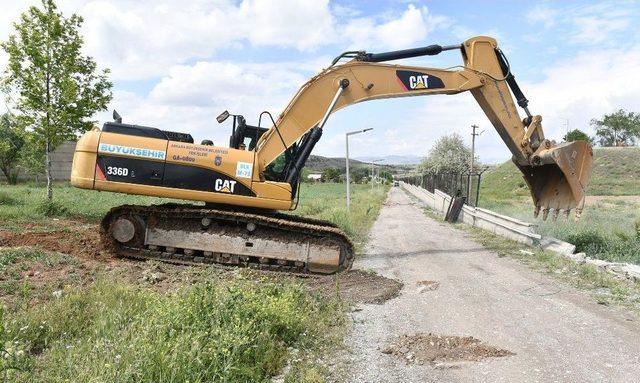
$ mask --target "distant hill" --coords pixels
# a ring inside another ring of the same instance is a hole
[[[591,179],[587,192],[588,195],[640,195],[640,148],[634,147],[624,148],[594,148],[594,161]],[[481,199],[490,200],[507,200],[524,196],[529,196],[529,191],[521,174],[510,160],[483,174],[481,185]]]
[[[320,172],[327,168],[337,168],[341,169],[346,167],[345,158],[331,158],[320,156],[314,155],[310,155],[310,156],[305,165],[307,169]],[[360,166],[367,165],[363,163],[363,162],[350,158],[350,166]]]
[[[305,168],[311,172],[320,172],[327,168],[336,168],[343,172],[346,167],[345,158],[341,157],[335,158],[331,158],[315,155],[311,155],[305,164]],[[379,162],[376,162],[376,166],[382,166],[383,169],[388,171],[393,174],[404,173],[413,168],[413,165],[387,164]],[[353,168],[364,167],[369,168],[372,164],[355,159],[350,159],[350,167]]]
[[[422,162],[423,158],[418,156],[412,155],[391,155],[387,156],[378,156],[356,157],[356,159],[365,162],[370,162],[375,160],[376,164],[393,165],[416,165]]]

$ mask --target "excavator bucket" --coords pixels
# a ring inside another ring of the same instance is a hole
[[[534,215],[537,217],[541,209],[545,220],[551,211],[554,221],[562,210],[567,217],[572,209],[576,209],[576,219],[579,219],[584,203],[585,191],[590,178],[593,158],[593,151],[589,144],[583,140],[556,145],[540,151],[533,156],[534,165],[518,165],[530,189],[535,206]]]

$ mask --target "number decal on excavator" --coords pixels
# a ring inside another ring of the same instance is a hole
[[[129,175],[129,169],[127,168],[120,167],[108,166],[107,169],[107,174],[110,175],[121,176],[125,177]]]

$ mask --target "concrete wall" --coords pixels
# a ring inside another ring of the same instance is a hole
[[[629,279],[636,282],[640,282],[640,265],[626,263],[612,262],[587,257],[584,253],[575,253],[575,245],[550,237],[543,237],[536,233],[536,225],[496,213],[489,210],[464,205],[459,217],[459,220],[467,224],[492,232],[496,234],[528,245],[537,247],[560,254],[580,264],[586,263],[596,267],[621,279]],[[416,197],[432,210],[444,217],[448,209],[451,197],[445,193],[436,189],[433,194],[422,188],[401,181],[401,186],[409,193]]]
[[[53,152],[51,157],[52,163],[52,173],[54,180],[63,181],[70,179],[73,156],[76,144],[76,141],[67,141],[62,144]],[[19,179],[22,180],[32,179],[36,177],[25,174],[25,172],[21,172]],[[7,181],[4,175],[0,170],[0,181]],[[38,174],[38,179],[45,179],[44,173],[39,175]]]
[[[472,207],[464,204],[458,220],[462,222],[494,233],[516,241],[530,245],[538,245],[543,237],[535,232],[537,225],[496,213],[486,209]],[[430,208],[439,214],[444,216],[448,209],[451,199],[449,195],[437,189],[432,193],[422,188],[402,182],[401,184],[403,188],[423,202]]]

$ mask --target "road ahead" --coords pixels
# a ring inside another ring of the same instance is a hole
[[[372,269],[384,276],[400,280],[405,284],[400,296],[380,305],[359,305],[362,310],[354,313],[355,324],[346,341],[350,349],[343,362],[348,366],[348,382],[640,382],[640,324],[634,315],[623,310],[599,305],[588,295],[548,276],[543,275],[512,259],[502,258],[470,239],[463,231],[428,218],[400,188],[393,188],[379,218],[373,227],[366,255],[357,260],[355,268]],[[466,362],[427,363],[420,365],[382,351],[401,335],[413,335],[420,333],[431,333],[441,335],[472,336],[491,346],[510,351],[516,355]]]

